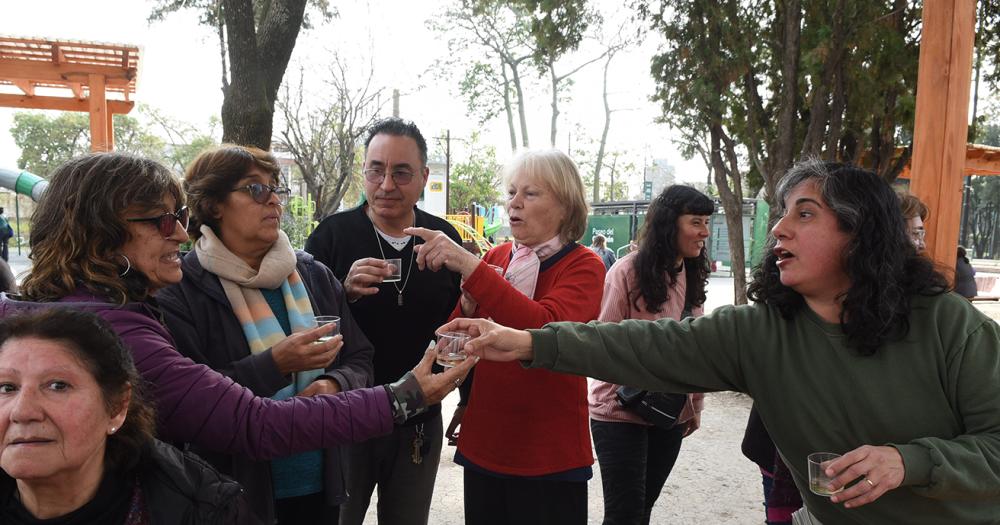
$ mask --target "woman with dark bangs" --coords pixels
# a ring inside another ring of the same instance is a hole
[[[665,189],[650,205],[639,241],[639,249],[624,256],[607,274],[599,321],[618,322],[627,319],[653,320],[667,318],[678,320],[702,315],[709,269],[709,263],[705,245],[714,204],[707,196],[691,187],[676,185]],[[667,429],[652,424],[621,405],[617,398],[618,384],[596,380],[591,383],[588,397],[592,433],[601,471],[605,511],[604,524],[649,524],[652,509],[677,458],[683,439],[699,428],[703,394],[689,394],[685,407],[672,428]]]
[[[553,323],[537,330],[520,331],[503,327],[484,319],[456,319],[440,329],[465,331],[474,336],[465,351],[492,360],[520,360],[530,367],[583,375],[655,391],[693,392],[731,390],[750,394],[806,505],[792,516],[795,524],[906,523],[910,525],[995,523],[1000,509],[1000,459],[1000,327],[962,297],[948,291],[947,281],[909,240],[897,198],[887,183],[870,171],[838,163],[808,161],[791,168],[779,185],[776,197],[780,212],[761,266],[755,272],[748,296],[757,304],[723,307],[695,320],[624,321],[620,323]],[[828,497],[811,492],[806,457],[813,452],[830,452],[842,455],[825,465]]]

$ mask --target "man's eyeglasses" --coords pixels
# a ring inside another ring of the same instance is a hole
[[[374,184],[381,184],[385,181],[386,169],[375,167],[371,167],[363,170],[364,175],[367,181]],[[404,169],[394,169],[390,175],[394,183],[401,186],[409,184],[415,175],[412,171]]]
[[[146,222],[155,223],[161,235],[166,238],[172,236],[175,232],[177,223],[180,223],[181,227],[186,230],[189,224],[189,210],[186,205],[174,213],[165,213],[159,216],[144,218],[130,218],[125,220],[128,222]]]
[[[255,183],[244,186],[235,188],[230,191],[247,191],[256,203],[263,204],[268,203],[272,194],[276,194],[280,204],[285,204],[290,193],[290,189],[286,187],[275,186],[258,183]]]

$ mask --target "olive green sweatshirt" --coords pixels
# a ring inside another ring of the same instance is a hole
[[[625,321],[620,323],[554,323],[532,333],[535,360],[529,365],[657,391],[698,392],[730,390],[751,394],[810,511],[825,524],[973,524],[1000,523],[1000,329],[957,294],[950,293],[931,297],[913,297],[909,333],[901,340],[885,344],[874,356],[863,356],[846,346],[846,337],[838,324],[826,323],[806,307],[789,319],[782,318],[776,309],[761,305],[726,307],[694,320]],[[808,491],[807,455],[815,451],[845,453],[863,445],[894,445],[904,458],[905,478],[902,485],[869,504],[851,510]]]

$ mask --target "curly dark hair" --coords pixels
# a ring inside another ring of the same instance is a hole
[[[118,250],[130,239],[129,229],[123,213],[130,209],[154,210],[161,207],[166,196],[172,196],[178,208],[184,205],[184,196],[179,182],[168,168],[153,160],[124,153],[94,153],[71,159],[59,166],[49,178],[50,183],[33,215],[30,239],[32,270],[21,285],[21,293],[34,301],[54,301],[71,294],[81,285],[95,293],[117,303],[146,300],[148,293],[148,279],[138,270],[121,275],[126,266]]]
[[[228,198],[234,187],[251,169],[255,167],[273,176],[275,184],[281,181],[281,173],[278,162],[272,154],[255,147],[224,144],[216,148],[202,152],[187,166],[183,186],[187,195],[191,216],[188,232],[192,239],[196,240],[201,237],[200,226],[204,224],[209,226],[214,232],[218,233],[218,221],[215,216],[217,206]]]
[[[947,281],[930,260],[918,254],[907,233],[898,198],[889,185],[874,173],[852,165],[808,159],[790,169],[778,186],[775,199],[782,217],[786,211],[784,200],[797,186],[813,180],[821,196],[837,217],[839,228],[851,237],[843,257],[845,271],[851,283],[850,288],[843,294],[840,321],[849,345],[863,355],[874,355],[887,341],[898,340],[908,334],[911,299],[914,295],[938,295],[950,289]],[[761,264],[754,269],[752,281],[748,288],[748,297],[755,302],[775,306],[785,318],[790,318],[805,306],[804,298],[797,292],[781,283],[776,256],[773,251],[776,241],[772,233],[769,238]]]
[[[639,250],[632,261],[639,288],[630,294],[635,308],[639,309],[638,298],[642,298],[646,304],[646,311],[658,314],[669,297],[669,289],[676,281],[679,269],[676,263],[679,253],[677,246],[678,218],[686,214],[705,216],[711,215],[716,207],[711,199],[693,188],[680,185],[674,185],[663,190],[649,206],[639,239]],[[704,246],[699,256],[683,260],[686,277],[686,303],[694,307],[703,305],[706,299],[706,287],[711,266]],[[665,272],[668,277],[667,281],[662,278]]]
[[[134,365],[132,357],[119,338],[107,323],[95,314],[89,312],[56,307],[8,317],[0,320],[0,352],[6,343],[13,339],[34,338],[61,343],[90,373],[100,388],[102,399],[109,414],[116,414],[121,408],[127,393],[131,390],[125,420],[121,428],[108,436],[105,450],[104,465],[106,469],[128,471],[138,464],[145,448],[154,440],[155,418],[153,407],[145,400],[143,383]]]

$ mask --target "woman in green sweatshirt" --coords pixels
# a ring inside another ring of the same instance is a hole
[[[946,279],[911,245],[892,189],[875,174],[849,165],[808,161],[792,168],[779,185],[776,199],[781,209],[762,265],[755,270],[748,294],[755,304],[723,308],[693,321],[626,321],[619,323],[552,323],[539,330],[515,331],[481,319],[451,321],[443,330],[465,330],[474,336],[466,350],[493,360],[523,360],[530,366],[577,374],[656,391],[694,392],[728,390],[749,392],[806,502],[796,523],[867,523],[948,524],[1000,523],[1000,332],[996,324],[949,290]],[[806,455],[820,451],[844,454],[826,468],[839,492],[828,498],[809,493]]]

